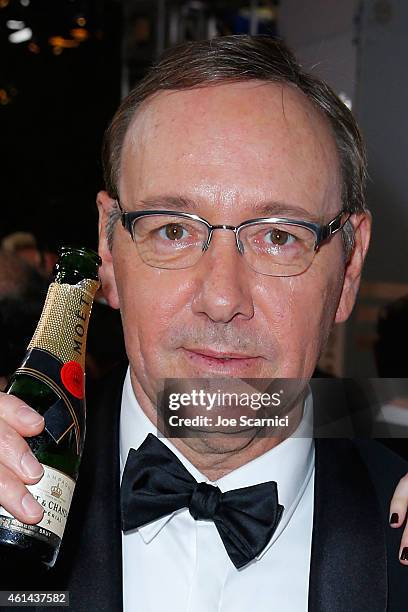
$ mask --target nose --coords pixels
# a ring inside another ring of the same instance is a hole
[[[192,305],[194,314],[205,315],[213,321],[226,323],[237,317],[249,319],[254,315],[254,308],[251,287],[251,278],[253,271],[248,267],[237,249],[234,235],[232,231],[219,231],[215,230],[209,248],[203,255],[195,267],[196,279],[196,287]]]

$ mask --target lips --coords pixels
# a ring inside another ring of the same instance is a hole
[[[220,371],[226,374],[232,375],[235,373],[244,373],[253,368],[259,365],[262,357],[227,351],[215,351],[211,349],[203,348],[182,348],[183,351],[192,364],[201,369],[216,371]]]
[[[251,359],[255,358],[254,356],[226,351],[214,351],[210,349],[203,349],[199,348],[197,349],[185,349],[190,352],[206,357],[223,360],[240,359]]]

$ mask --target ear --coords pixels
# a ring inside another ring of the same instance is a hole
[[[106,226],[110,212],[116,205],[115,200],[110,197],[106,191],[100,191],[97,195],[97,203],[99,215],[99,221],[98,225],[99,231],[99,246],[98,251],[102,261],[102,265],[99,270],[100,277],[103,291],[105,297],[111,307],[117,309],[120,307],[113,265],[112,254],[107,243]]]
[[[356,298],[360,283],[363,265],[370,241],[372,218],[369,210],[363,213],[353,214],[349,220],[352,224],[354,229],[354,247],[350,257],[346,265],[342,291],[338,307],[336,313],[335,322],[340,323],[346,321],[352,312]]]

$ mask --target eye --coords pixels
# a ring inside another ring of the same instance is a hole
[[[265,235],[265,240],[270,243],[276,246],[283,246],[288,245],[293,243],[296,239],[293,235],[281,229],[277,228],[272,228],[274,229],[268,231]]]
[[[161,228],[160,228],[159,232],[160,236],[169,240],[174,241],[180,240],[186,237],[188,234],[187,230],[179,223],[170,223]]]

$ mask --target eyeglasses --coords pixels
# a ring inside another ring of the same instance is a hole
[[[121,215],[122,226],[129,232],[142,260],[152,267],[166,269],[181,269],[190,267],[196,264],[204,252],[208,250],[213,234],[215,230],[229,230],[234,232],[237,249],[247,263],[254,271],[266,275],[287,277],[301,274],[309,268],[320,245],[341,230],[351,215],[343,210],[326,225],[286,218],[260,218],[247,220],[237,226],[227,225],[213,225],[196,214],[163,210],[149,210],[134,212],[125,212],[117,200]]]

